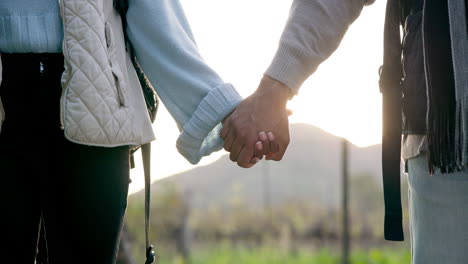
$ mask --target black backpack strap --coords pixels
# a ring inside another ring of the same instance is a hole
[[[159,103],[156,93],[143,71],[137,60],[132,46],[125,31],[127,25],[126,14],[129,7],[128,0],[114,0],[114,8],[120,13],[125,38],[127,51],[130,56],[142,88],[149,116],[150,116],[151,122],[154,122]],[[148,143],[141,146],[142,156],[144,169],[145,185],[145,234],[146,256],[145,264],[152,264],[155,260],[155,254],[153,245],[150,245],[149,237],[150,215],[151,173],[150,169],[151,159],[151,143]],[[131,152],[131,167],[134,167],[133,153],[137,148]]]
[[[151,173],[150,166],[151,162],[150,158],[151,150],[151,143],[141,145],[142,156],[144,169],[145,183],[145,235],[146,255],[146,259],[145,264],[150,264],[154,262],[155,258],[155,254],[153,245],[150,245],[149,239],[150,211],[151,177]]]
[[[383,118],[382,139],[382,168],[385,209],[384,232],[385,239],[395,241],[403,241],[404,239],[402,220],[401,193],[400,182],[401,137],[402,129],[402,96],[401,81],[403,72],[401,63],[402,47],[400,35],[401,15],[402,10],[400,4],[400,0],[387,0],[386,15],[384,29],[384,60],[383,65],[380,70],[380,77],[379,84],[382,95]]]

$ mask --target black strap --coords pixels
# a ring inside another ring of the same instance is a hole
[[[142,156],[144,169],[145,183],[145,235],[146,255],[146,259],[145,264],[150,264],[154,262],[155,258],[155,254],[153,245],[150,245],[149,239],[150,211],[151,177],[150,165],[151,163],[150,157],[151,153],[151,143],[141,145]]]
[[[137,61],[134,52],[133,47],[129,40],[125,29],[127,25],[126,14],[129,7],[128,0],[114,0],[114,7],[119,13],[121,17],[127,49],[131,58],[141,85],[146,103],[151,122],[154,122],[158,106],[158,101],[155,90],[151,85]],[[150,245],[149,238],[149,231],[150,203],[151,183],[150,168],[151,158],[150,160],[151,152],[151,144],[149,143],[141,146],[145,180],[145,234],[146,256],[145,264],[152,264],[155,260],[155,254],[153,245]],[[131,167],[134,167],[133,154],[131,157]]]
[[[387,0],[386,15],[384,29],[384,62],[381,68],[379,84],[382,95],[383,118],[382,139],[382,168],[385,209],[384,232],[385,239],[395,241],[404,241],[402,222],[401,191],[400,186],[400,166],[402,121],[401,117],[402,113],[402,89],[401,91],[402,68],[401,59],[402,49],[400,33],[401,17],[402,10],[400,6],[400,0]]]

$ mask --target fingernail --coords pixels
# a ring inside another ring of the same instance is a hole
[[[267,140],[267,136],[265,132],[264,133],[263,131],[259,133],[259,136],[260,140]]]
[[[270,141],[274,141],[275,138],[273,133],[272,132],[268,132],[267,136],[268,134],[268,138]]]
[[[256,144],[256,146],[258,150],[262,150],[263,149],[263,145],[261,141],[258,141]]]

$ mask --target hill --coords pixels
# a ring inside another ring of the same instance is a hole
[[[341,151],[341,139],[313,126],[304,124],[291,124],[291,143],[284,158],[281,162],[263,161],[250,169],[241,169],[225,155],[217,161],[207,166],[201,167],[164,179],[153,184],[153,192],[159,192],[169,184],[175,185],[177,189],[190,197],[190,206],[194,208],[205,209],[213,207],[226,207],[237,201],[241,201],[249,206],[256,207],[264,205],[266,201],[273,206],[286,201],[304,200],[311,201],[334,208],[338,207],[340,199]],[[380,187],[381,164],[380,166],[381,148],[380,144],[364,148],[360,148],[350,144],[349,148],[350,158],[350,174],[353,178],[357,175],[371,175]]]

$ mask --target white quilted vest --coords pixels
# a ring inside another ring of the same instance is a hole
[[[121,19],[118,13],[113,7],[113,0],[59,0],[64,29],[64,36],[63,49],[65,60],[65,71],[62,77],[63,92],[61,101],[62,121],[66,137],[73,142],[90,145],[103,146],[138,145],[154,140],[154,136],[141,87],[129,56],[126,51]]]
[[[118,12],[113,8],[113,0],[59,0],[64,29],[63,52],[65,59],[65,70],[62,77],[61,118],[62,126],[66,138],[73,142],[88,145],[110,147],[126,145],[141,145],[155,139],[141,87],[129,56],[126,51],[121,19]],[[6,117],[0,99],[0,122]]]

